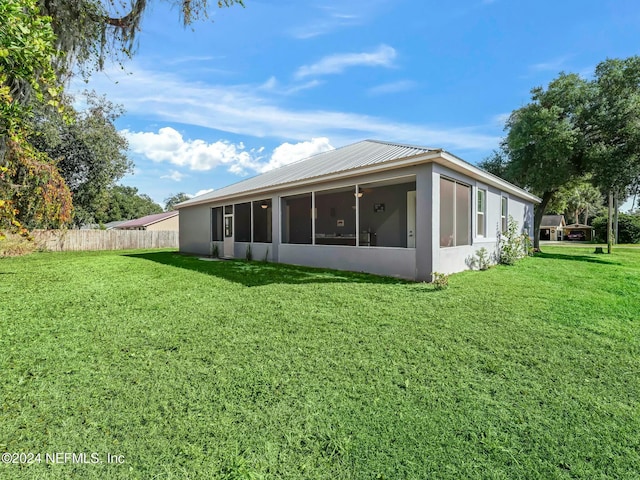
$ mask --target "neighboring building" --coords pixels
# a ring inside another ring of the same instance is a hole
[[[127,220],[122,220],[120,221],[114,221],[104,224],[104,229],[109,230],[114,229],[123,224],[127,222]]]
[[[506,229],[509,215],[515,219],[521,232],[529,234],[533,224],[533,206],[539,198],[442,150],[367,140],[306,159],[191,199],[178,205],[180,212],[180,252],[209,255],[216,245],[221,255],[228,258],[245,258],[249,245],[254,258],[283,263],[365,272],[417,280],[430,280],[432,272],[450,273],[465,270],[469,259],[481,246],[495,251],[498,231]]]
[[[547,241],[558,241],[563,240],[563,230],[566,225],[564,215],[544,215],[541,220],[539,236],[540,240]]]
[[[575,224],[571,224],[564,227],[564,235],[566,240],[590,241],[594,238],[593,232],[593,228],[592,226],[576,223]]]
[[[128,221],[114,227],[115,229],[126,230],[139,230],[162,231],[179,231],[179,211],[171,211],[151,215]]]

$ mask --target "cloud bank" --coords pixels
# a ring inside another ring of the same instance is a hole
[[[121,132],[128,138],[131,151],[155,162],[164,162],[194,171],[208,171],[221,166],[226,167],[229,172],[242,176],[249,174],[262,173],[334,148],[326,137],[313,138],[309,141],[294,143],[284,143],[274,149],[270,157],[265,157],[264,148],[247,150],[241,142],[236,144],[226,141],[207,142],[201,139],[191,140],[184,139],[181,133],[170,127],[164,127],[155,132],[133,132],[125,129]],[[160,177],[179,181],[187,175],[173,169],[170,174]]]

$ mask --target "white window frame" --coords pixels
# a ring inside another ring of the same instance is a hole
[[[487,199],[487,190],[483,188],[476,188],[476,237],[482,238],[486,238],[486,221]],[[480,199],[481,193],[483,198],[481,206],[480,203]],[[480,227],[482,227],[482,234],[480,231]],[[482,210],[480,207],[482,206]]]
[[[500,220],[501,218],[500,231],[503,233],[507,231],[508,227],[508,202],[509,198],[505,195],[501,195],[500,210]]]

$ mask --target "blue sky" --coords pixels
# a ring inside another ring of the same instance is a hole
[[[497,148],[506,115],[528,102],[531,87],[545,85],[561,71],[591,75],[598,61],[640,54],[640,8],[635,0],[459,0],[454,2],[393,0],[310,1],[280,0],[245,0],[246,8],[214,9],[210,21],[197,22],[190,28],[182,28],[176,8],[165,2],[153,2],[144,19],[136,55],[124,68],[108,64],[104,73],[95,74],[87,86],[123,105],[127,112],[116,124],[130,141],[130,155],[136,165],[134,173],[122,180],[161,203],[174,192],[193,194],[221,187],[278,166],[330,149],[368,138],[442,148],[476,164]]]

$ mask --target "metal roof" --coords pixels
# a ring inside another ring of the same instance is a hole
[[[440,156],[453,166],[480,176],[486,179],[493,179],[498,183],[538,201],[537,197],[446,152],[441,149],[370,140],[366,140],[322,153],[313,156],[244,180],[185,201],[175,206],[179,208],[206,203],[220,199],[264,191],[293,183],[319,180],[330,175],[362,170],[368,167],[377,167],[384,168],[386,164],[402,163],[414,157],[420,162],[420,157],[430,153]]]
[[[366,140],[360,142],[315,155],[306,159],[301,160],[236,183],[180,203],[179,207],[187,206],[194,203],[201,203],[205,200],[212,200],[237,194],[314,178],[400,159],[414,156],[439,149],[388,143],[372,140]]]

